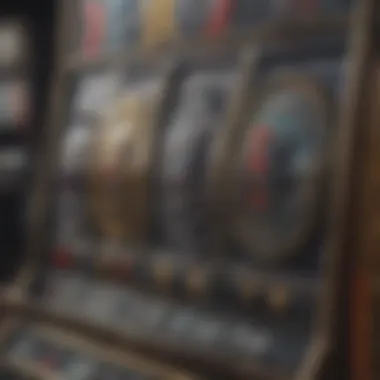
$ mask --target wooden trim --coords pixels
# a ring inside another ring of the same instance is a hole
[[[328,231],[327,242],[324,254],[324,260],[326,279],[319,309],[317,324],[315,332],[316,336],[325,336],[326,350],[324,354],[326,365],[328,357],[337,346],[338,331],[343,327],[339,325],[339,316],[341,312],[339,308],[342,295],[341,288],[343,262],[348,259],[348,252],[350,248],[350,233],[347,222],[351,220],[350,205],[352,194],[351,189],[353,161],[357,147],[356,134],[361,102],[363,93],[370,46],[369,42],[370,22],[373,12],[374,0],[365,0],[357,2],[357,8],[352,11],[352,26],[348,42],[347,56],[344,61],[346,72],[341,92],[340,107],[340,117],[336,139],[333,149],[334,153],[331,164],[333,168],[332,183],[332,197],[328,222]]]
[[[368,127],[363,131],[361,159],[362,172],[358,180],[361,184],[362,191],[358,200],[359,215],[357,228],[358,232],[356,254],[353,258],[352,280],[351,317],[351,348],[352,380],[373,379],[377,377],[379,369],[378,362],[376,358],[377,327],[378,293],[378,280],[380,271],[378,246],[380,241],[379,220],[380,213],[378,195],[380,183],[378,169],[380,136],[378,127],[379,117],[380,91],[380,73],[379,58],[376,53],[375,62],[370,68],[370,74],[367,81],[366,106],[363,112],[362,123]]]

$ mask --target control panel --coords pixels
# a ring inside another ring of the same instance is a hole
[[[361,59],[360,50],[347,35],[349,29],[365,22],[351,13],[365,10],[368,4],[343,1],[318,1],[304,5],[294,1],[191,1],[183,0],[121,1],[65,1],[62,7],[66,38],[61,42],[63,67],[58,70],[60,98],[52,112],[52,126],[60,141],[49,150],[57,166],[47,174],[54,196],[48,198],[52,208],[42,210],[53,222],[40,226],[40,236],[49,232],[50,248],[35,261],[34,269],[25,268],[28,281],[20,279],[18,300],[9,296],[9,307],[15,314],[28,310],[37,319],[55,321],[60,327],[50,329],[43,340],[27,334],[29,344],[20,343],[20,354],[37,363],[40,350],[63,325],[75,333],[92,337],[98,350],[108,341],[145,350],[152,355],[186,367],[209,378],[319,379],[333,344],[332,314],[336,262],[340,257],[333,243],[330,211],[341,212],[333,201],[336,194],[335,178],[340,178],[345,163],[333,165],[336,150],[343,149],[348,124],[341,108],[353,90],[352,63]],[[92,379],[98,365],[84,353],[76,356],[87,375],[65,375],[67,379]],[[13,342],[4,350],[7,363],[15,353]],[[57,372],[72,367],[63,358]]]
[[[113,113],[114,123],[92,124],[94,140],[100,139],[103,151],[96,141],[91,147],[91,133],[85,143],[83,127],[73,124],[82,140],[80,154],[63,154],[72,158],[87,155],[90,178],[84,171],[74,180],[75,172],[68,173],[60,183],[56,248],[51,254],[46,291],[39,296],[46,307],[55,302],[61,313],[67,312],[108,328],[135,332],[135,339],[164,340],[172,347],[182,346],[189,351],[250,362],[253,358],[269,367],[278,366],[281,371],[294,372],[311,343],[313,317],[322,292],[325,273],[321,263],[325,236],[321,203],[327,195],[326,168],[328,149],[338,118],[335,107],[342,84],[344,56],[342,42],[325,54],[317,52],[289,63],[286,55],[266,53],[257,59],[254,72],[249,73],[249,87],[258,90],[257,101],[246,105],[252,112],[244,123],[231,150],[223,128],[235,128],[222,123],[227,117],[229,100],[239,91],[239,58],[214,63],[213,70],[201,67],[193,71],[190,63],[186,62],[190,69],[175,83],[177,95],[164,124],[155,149],[143,157],[147,127],[144,121],[130,123],[130,98],[120,97],[123,116],[122,124],[117,122],[118,114]],[[213,150],[222,144],[226,145],[224,153],[228,156],[213,160]],[[153,229],[149,231],[147,204],[153,204]],[[223,241],[224,250],[216,251],[215,236]],[[156,189],[149,197],[148,168],[152,176],[151,188]],[[144,96],[144,111],[149,117],[148,98]],[[225,198],[218,195],[217,188],[226,189]],[[219,210],[229,214],[230,218],[218,217]],[[160,300],[162,295],[169,296],[172,300]],[[229,167],[220,168],[228,160]]]
[[[11,325],[7,320],[9,329],[3,336],[5,340],[2,350],[6,357],[8,370],[18,373],[21,378],[24,373],[28,372],[33,376],[45,379],[77,379],[86,380],[126,379],[141,380],[168,379],[187,380],[186,374],[172,372],[166,368],[154,363],[148,362],[138,357],[131,355],[117,356],[112,350],[105,353],[101,350],[94,349],[87,341],[50,327],[36,324],[25,324],[21,322]]]

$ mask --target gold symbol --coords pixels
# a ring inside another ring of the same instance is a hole
[[[161,287],[166,289],[171,285],[173,277],[173,269],[172,265],[170,261],[165,259],[160,259],[154,262],[154,276],[157,282],[160,286]]]
[[[148,0],[144,6],[143,13],[143,38],[144,46],[149,47],[153,47],[170,40],[174,37],[176,33],[175,12],[175,6],[176,0]]]
[[[279,285],[269,289],[268,294],[268,303],[275,311],[282,312],[286,309],[289,303],[289,292],[286,286],[282,285],[283,286]]]
[[[124,97],[106,113],[95,142],[95,155],[92,161],[94,165],[92,177],[95,213],[101,231],[105,236],[117,239],[139,240],[144,233],[146,218],[146,201],[144,197],[146,193],[145,171],[148,161],[150,141],[149,126],[150,109],[151,101],[143,102],[140,96],[134,93]]]
[[[187,287],[189,292],[193,295],[199,296],[200,295],[204,294],[207,286],[207,276],[205,272],[205,271],[200,268],[194,268],[189,271],[189,272],[186,279]]]

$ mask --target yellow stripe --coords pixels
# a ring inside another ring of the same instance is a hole
[[[171,40],[175,37],[176,33],[175,10],[175,6],[176,0],[145,0],[143,8],[143,43],[145,47],[153,47],[155,46]]]

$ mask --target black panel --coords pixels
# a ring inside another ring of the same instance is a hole
[[[54,24],[53,1],[43,0],[38,7],[33,5],[28,0],[3,1],[1,12],[1,20],[5,23],[9,20],[21,20],[25,25],[27,52],[22,66],[19,71],[14,65],[12,70],[2,69],[1,80],[23,78],[27,80],[29,101],[28,114],[20,128],[1,128],[0,135],[0,154],[7,154],[6,159],[2,159],[2,165],[10,167],[2,168],[0,198],[0,280],[9,279],[19,265],[25,251],[26,225],[26,207],[31,194],[36,162],[39,158],[39,154],[41,146],[48,98],[47,91],[52,68],[52,52],[54,32]],[[19,158],[10,156],[15,149],[19,154]],[[19,165],[20,169],[13,169]]]

